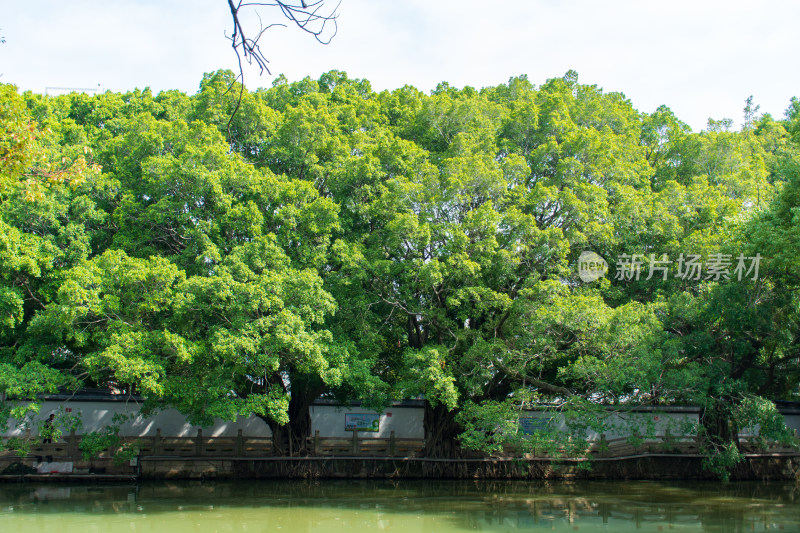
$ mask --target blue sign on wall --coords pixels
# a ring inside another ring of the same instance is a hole
[[[360,431],[379,432],[380,414],[360,413],[347,413],[345,416],[345,431]]]
[[[520,417],[519,422],[521,430],[525,434],[532,434],[537,431],[540,431],[545,429],[548,423],[548,418],[530,417]]]

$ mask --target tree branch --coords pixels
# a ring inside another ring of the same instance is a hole
[[[238,99],[234,110],[228,122],[227,128],[229,138],[231,122],[240,108],[244,87],[243,58],[251,66],[254,62],[262,75],[264,71],[271,75],[268,60],[260,48],[259,41],[265,32],[271,28],[278,26],[287,27],[285,23],[273,23],[266,26],[262,25],[260,15],[256,12],[259,19],[259,29],[254,33],[255,37],[248,37],[240,17],[243,8],[278,8],[283,16],[304,32],[310,34],[321,44],[329,44],[338,31],[337,19],[340,2],[330,11],[323,10],[326,0],[317,0],[313,1],[301,0],[299,5],[295,2],[288,2],[280,0],[269,2],[247,2],[232,0],[228,0],[233,26],[232,34],[229,39],[236,56],[239,69],[239,75],[231,86],[238,80],[241,84]],[[333,29],[329,34],[325,30],[332,25]]]

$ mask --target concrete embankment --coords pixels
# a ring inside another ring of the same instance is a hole
[[[275,457],[253,458],[209,457],[148,457],[118,465],[107,459],[75,462],[72,473],[26,473],[19,467],[16,473],[1,475],[0,481],[129,481],[149,479],[293,479],[326,478],[377,479],[387,478],[428,479],[610,479],[689,480],[715,479],[712,474],[702,469],[702,456],[662,454],[643,454],[626,457],[596,458],[589,462],[578,460],[553,460],[545,458],[513,459],[508,458],[450,459],[379,457]],[[800,454],[750,454],[733,470],[732,480],[800,480]],[[23,458],[16,463],[32,469],[36,462]],[[8,468],[9,460],[5,457],[0,464],[0,472]]]

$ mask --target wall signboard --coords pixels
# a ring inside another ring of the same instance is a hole
[[[532,417],[520,417],[519,422],[522,433],[529,435],[542,430],[546,429],[548,423],[548,419],[544,418]]]
[[[380,414],[362,413],[345,413],[345,431],[378,432],[380,423]]]

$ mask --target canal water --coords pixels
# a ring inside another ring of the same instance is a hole
[[[0,484],[0,532],[18,533],[129,532],[197,533],[216,532],[294,532],[349,533],[389,531],[408,533],[443,533],[468,531],[701,532],[800,531],[800,485],[789,483],[727,483],[596,482],[386,481],[319,481],[256,481],[185,483],[159,482],[130,485]]]

